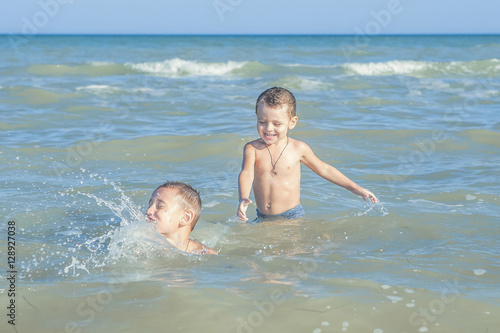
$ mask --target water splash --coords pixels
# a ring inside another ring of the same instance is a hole
[[[148,222],[142,209],[116,184],[108,181],[105,177],[91,174],[89,178],[82,176],[80,184],[87,186],[96,181],[96,186],[79,188],[81,189],[70,188],[59,191],[59,198],[67,202],[53,211],[47,208],[43,216],[53,217],[59,216],[60,222],[53,221],[49,218],[25,231],[27,239],[32,237],[34,241],[27,241],[23,246],[23,253],[28,253],[26,257],[20,259],[20,278],[33,281],[75,278],[98,276],[115,269],[137,275],[136,272],[146,272],[140,278],[147,278],[146,274],[158,267],[166,267],[165,262],[172,263],[173,258],[183,258],[185,254],[176,249]],[[112,214],[99,212],[98,206],[108,208]],[[102,199],[105,195],[111,199]],[[85,197],[93,200],[81,200]],[[97,194],[103,191],[107,194]]]
[[[141,212],[140,207],[133,202],[130,197],[127,196],[122,189],[113,182],[108,182],[112,186],[115,191],[120,194],[120,200],[119,204],[109,200],[105,200],[96,196],[96,195],[90,193],[86,193],[78,191],[78,194],[86,196],[95,200],[99,206],[103,205],[109,208],[115,215],[121,219],[121,226],[125,226],[135,221],[146,221],[145,214]],[[104,182],[107,182],[106,178]]]
[[[382,217],[388,215],[389,213],[387,208],[380,202],[376,203],[366,203],[364,206],[364,210],[358,212],[353,216],[378,216]]]
[[[81,263],[76,257],[72,257],[72,263],[69,265],[65,267],[63,271],[67,274],[71,269],[72,271],[73,276],[77,276],[77,269],[85,270],[86,272],[90,274],[85,264]]]
[[[104,267],[111,264],[116,264],[120,262],[137,263],[153,258],[165,258],[171,256],[175,253],[180,253],[162,235],[157,232],[152,224],[148,222],[140,207],[133,202],[124,192],[119,186],[114,183],[110,182],[113,188],[120,196],[118,202],[103,199],[91,193],[78,192],[78,194],[94,199],[99,206],[105,206],[111,210],[115,216],[120,219],[120,225],[114,227],[106,233],[100,236],[89,239],[82,244],[81,248],[86,250],[91,253],[90,257],[84,262],[84,266],[88,269],[89,267],[96,268]]]

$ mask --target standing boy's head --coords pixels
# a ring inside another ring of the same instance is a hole
[[[273,87],[268,89],[261,93],[256,102],[256,114],[258,110],[259,104],[264,102],[269,107],[274,109],[278,108],[282,108],[288,112],[290,118],[296,117],[296,100],[293,94],[288,90],[284,88],[278,87]]]
[[[288,142],[288,131],[294,128],[298,120],[296,113],[296,102],[295,98],[291,92],[284,88],[274,87],[263,92],[258,98],[256,103],[257,129],[259,136],[266,145],[280,144],[280,142]]]

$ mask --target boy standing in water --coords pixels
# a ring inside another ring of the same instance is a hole
[[[198,191],[189,185],[181,182],[166,182],[158,187],[153,193],[149,202],[149,207],[146,214],[151,223],[156,223],[156,230],[162,234],[174,247],[184,252],[198,254],[218,254],[215,250],[193,240],[189,238],[190,234],[194,228],[201,214],[201,199]]]
[[[280,217],[291,219],[305,216],[305,212],[300,204],[300,192],[301,162],[321,177],[358,195],[373,202],[379,202],[374,194],[356,184],[335,168],[316,157],[311,148],[303,142],[288,137],[288,131],[296,126],[298,119],[296,115],[296,100],[291,92],[283,88],[273,87],[263,92],[258,98],[256,104],[257,130],[260,138],[245,144],[242,170],[239,176],[239,205],[237,213],[238,218],[242,220],[248,220],[246,213],[248,206],[252,202],[249,198],[252,187],[257,207],[257,218]]]

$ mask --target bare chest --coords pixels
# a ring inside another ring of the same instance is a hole
[[[273,177],[279,176],[280,178],[295,175],[298,171],[300,174],[300,157],[292,151],[282,151],[284,152],[269,150],[266,148],[256,152],[255,169],[256,175],[265,176],[270,175]]]

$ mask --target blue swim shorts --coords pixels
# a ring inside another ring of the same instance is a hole
[[[256,220],[274,219],[278,218],[289,219],[294,219],[298,218],[305,217],[305,212],[301,204],[300,204],[280,214],[272,215],[267,215],[260,213],[258,209],[256,210],[257,214],[257,216]]]

